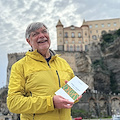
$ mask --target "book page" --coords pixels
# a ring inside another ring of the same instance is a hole
[[[70,101],[74,102],[78,97],[84,93],[84,92],[88,87],[89,86],[76,76],[74,77],[70,80],[70,81],[57,91],[55,93],[56,95],[60,95],[65,98],[69,100]]]

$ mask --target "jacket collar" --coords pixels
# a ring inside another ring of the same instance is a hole
[[[37,49],[33,51],[28,51],[26,54],[26,56],[28,56],[32,58],[33,59],[40,61],[46,61],[44,57],[40,54],[37,52]],[[51,59],[54,60],[58,55],[55,53],[56,52],[50,49],[49,50],[49,51],[51,55]]]

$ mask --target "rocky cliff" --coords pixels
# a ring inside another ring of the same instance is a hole
[[[120,93],[120,30],[116,31],[111,33],[105,34],[101,37],[101,43],[97,45],[93,43],[93,44],[88,47],[90,47],[88,53],[89,57],[91,58],[93,71],[94,71],[94,88],[99,91],[107,93]]]

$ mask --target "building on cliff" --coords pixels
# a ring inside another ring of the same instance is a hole
[[[115,18],[117,19],[108,19],[102,20],[86,21],[84,19],[82,25],[77,27],[77,26],[72,25],[68,27],[64,27],[64,26],[60,20],[58,22],[56,26],[57,30],[57,48],[58,50],[69,51],[86,51],[88,49],[88,45],[94,42],[97,43],[100,41],[100,38],[102,34],[119,29],[120,27],[120,18]]]

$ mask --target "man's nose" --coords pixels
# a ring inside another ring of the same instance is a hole
[[[39,35],[40,39],[42,37],[44,37],[44,33],[40,32]]]

